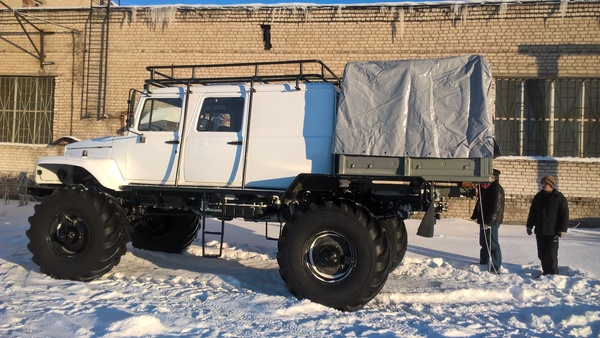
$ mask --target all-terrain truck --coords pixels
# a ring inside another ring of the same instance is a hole
[[[277,235],[264,235],[278,241],[277,259],[283,281],[292,295],[346,311],[358,310],[378,294],[391,271],[401,263],[407,249],[407,233],[404,220],[418,211],[423,217],[417,234],[432,237],[436,216],[446,208],[444,197],[462,194],[461,182],[487,182],[491,180],[494,150],[490,68],[482,56],[473,55],[438,59],[347,63],[342,79],[320,60],[304,60],[224,64],[151,66],[143,91],[130,90],[130,115],[122,135],[92,139],[66,145],[63,156],[39,157],[35,170],[35,185],[27,187],[27,194],[43,197],[29,220],[28,247],[42,272],[56,278],[89,281],[104,275],[120,262],[129,241],[134,248],[174,253],[183,252],[200,234],[204,256],[221,256],[226,222],[235,218],[277,227]],[[207,218],[220,219],[220,229],[206,229]],[[209,242],[217,246],[205,251]]]

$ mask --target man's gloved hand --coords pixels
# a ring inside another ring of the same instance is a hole
[[[532,235],[532,228],[528,227],[526,229],[527,234],[530,236]]]
[[[567,232],[559,232],[558,236],[560,237],[564,237],[567,236]]]

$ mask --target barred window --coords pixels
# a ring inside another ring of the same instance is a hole
[[[600,79],[496,79],[496,140],[504,155],[568,157],[600,157]]]
[[[53,111],[54,93],[54,77],[30,77],[0,76],[0,142],[31,144],[48,144],[52,142]]]

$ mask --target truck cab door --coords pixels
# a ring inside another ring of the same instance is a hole
[[[204,98],[200,110],[187,134],[183,151],[182,179],[179,184],[221,187],[241,187],[243,178],[244,144],[245,131],[244,122],[244,113],[246,105],[245,99],[238,93],[236,97],[221,95],[216,95]]]
[[[180,125],[183,103],[182,97],[149,97],[141,102],[142,106],[138,121],[134,121],[137,135],[128,138],[126,162],[126,180],[130,183],[149,184],[174,185],[177,167],[178,151],[180,144]]]

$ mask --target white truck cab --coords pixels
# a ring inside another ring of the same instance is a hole
[[[331,173],[333,166],[331,147],[334,127],[337,92],[331,83],[304,83],[298,89],[282,84],[255,84],[251,103],[249,85],[190,86],[189,93],[176,91],[171,88],[160,88],[144,93],[140,99],[128,136],[124,139],[127,154],[120,165],[129,184],[153,184],[224,187],[272,188],[285,189],[299,173]]]

